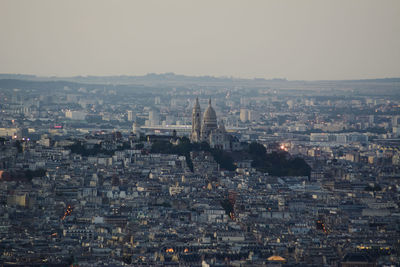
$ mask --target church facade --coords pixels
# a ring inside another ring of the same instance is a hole
[[[227,134],[224,126],[223,121],[218,125],[216,113],[214,109],[211,104],[211,99],[209,100],[209,104],[202,117],[201,114],[201,108],[198,99],[197,97],[192,111],[192,127],[191,134],[190,138],[192,142],[206,142],[213,148],[219,148],[225,150],[231,150],[231,136]]]

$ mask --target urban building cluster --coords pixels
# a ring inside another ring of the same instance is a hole
[[[396,266],[400,260],[400,115],[400,96],[396,93],[384,96],[339,88],[318,84],[308,89],[301,83],[288,86],[286,81],[274,81],[269,85],[243,85],[236,87],[224,84],[177,87],[94,85],[86,84],[24,83],[19,87],[2,85],[0,99],[0,265],[38,265],[120,266],[124,265],[147,266],[179,265],[188,266]],[[256,169],[251,158],[243,156],[253,141],[263,145],[267,153],[279,153],[304,159],[311,168],[309,176],[274,176]],[[192,151],[186,156],[153,152],[154,143],[163,142],[178,146],[185,137],[194,142],[205,142],[212,148],[227,151],[234,163],[236,170],[224,170],[209,151]],[[200,106],[207,106],[203,115]]]

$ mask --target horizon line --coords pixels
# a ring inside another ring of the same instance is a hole
[[[360,81],[377,80],[400,79],[400,76],[396,77],[390,77],[368,78],[362,78],[340,79],[295,79],[291,80],[284,77],[277,77],[271,78],[259,77],[247,78],[232,76],[225,76],[201,75],[192,75],[180,74],[172,72],[154,73],[156,72],[150,72],[141,75],[129,74],[100,75],[72,75],[67,76],[59,75],[42,75],[22,73],[0,73],[0,76],[10,75],[11,76],[29,76],[35,78],[45,78],[58,79],[85,78],[107,78],[130,77],[144,77],[152,75],[163,76],[169,75],[174,76],[179,76],[195,78],[212,78],[219,79],[242,80],[247,80],[251,81],[258,80],[273,81],[275,80],[292,82],[301,81],[313,82],[330,81]]]

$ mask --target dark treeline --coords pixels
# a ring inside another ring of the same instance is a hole
[[[46,171],[47,170],[39,168],[41,169],[31,170],[30,169],[24,170],[16,170],[8,172],[8,171],[3,172],[1,176],[0,175],[0,180],[4,180],[9,181],[17,180],[22,181],[29,182],[34,178],[44,177],[46,175]]]
[[[310,176],[311,172],[311,168],[303,159],[296,157],[291,157],[290,154],[284,151],[280,152],[275,152],[268,154],[264,146],[255,142],[249,145],[248,149],[239,152],[235,152],[237,158],[237,154],[241,158],[245,159],[249,157],[252,159],[252,166],[259,171],[275,176]],[[184,137],[179,139],[179,143],[176,145],[166,141],[158,141],[154,142],[151,148],[151,153],[174,154],[185,156],[189,167],[193,172],[193,164],[190,158],[190,151],[203,151],[210,152],[221,168],[231,171],[237,169],[229,152],[218,149],[211,148],[206,142],[198,143],[191,143],[189,139]]]
[[[311,168],[302,158],[296,157],[291,157],[289,153],[284,151],[277,152],[267,153],[265,147],[258,143],[254,142],[249,145],[248,151],[251,156],[252,162],[252,166],[258,170],[262,172],[268,173],[273,176],[306,176],[310,177],[311,172]]]
[[[119,147],[116,149],[109,150],[102,148],[101,144],[94,144],[93,147],[89,148],[85,147],[85,145],[80,141],[78,141],[71,145],[66,147],[66,148],[71,150],[72,153],[78,154],[84,156],[92,156],[100,154],[108,155],[112,155],[116,152],[114,151],[122,150],[130,148],[130,144],[128,143],[124,143],[123,146]]]

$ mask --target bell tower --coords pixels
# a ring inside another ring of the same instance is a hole
[[[192,111],[192,122],[191,141],[194,142],[198,142],[200,141],[201,127],[201,111],[198,99],[197,97]]]

